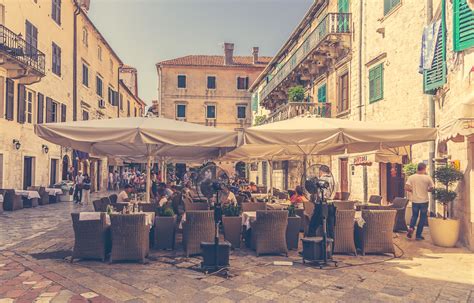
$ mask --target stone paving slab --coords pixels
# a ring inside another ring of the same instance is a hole
[[[83,210],[90,210],[91,206],[78,207],[70,203],[59,203],[0,214],[0,302],[222,302],[452,302],[474,302],[474,255],[463,248],[446,249],[433,246],[429,241],[417,242],[406,239],[403,234],[395,234],[398,255],[404,254],[400,259],[387,256],[334,256],[339,262],[339,268],[331,267],[323,270],[303,264],[296,251],[291,251],[288,258],[277,256],[256,257],[255,253],[244,248],[233,251],[231,255],[231,277],[227,279],[217,276],[207,276],[195,270],[200,262],[200,258],[185,258],[179,242],[176,251],[151,251],[148,264],[126,263],[109,264],[96,261],[78,261],[71,264],[69,260],[73,244],[73,234],[70,213]],[[294,262],[293,266],[273,266],[274,260],[289,260]]]

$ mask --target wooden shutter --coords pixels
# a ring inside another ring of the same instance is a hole
[[[66,122],[67,108],[68,107],[64,104],[61,104],[61,122]]]
[[[435,94],[437,88],[443,86],[446,82],[446,74],[447,70],[445,56],[445,46],[446,40],[445,33],[444,10],[444,5],[443,7],[442,20],[436,43],[434,56],[431,69],[425,70],[424,69],[423,76],[424,92],[427,94]]]
[[[40,93],[38,93],[37,98],[38,105],[37,106],[37,122],[38,124],[42,124],[44,120],[44,95]]]
[[[326,84],[322,84],[318,89],[317,95],[318,99],[318,102],[325,103],[326,101]]]
[[[383,64],[379,64],[379,65],[369,70],[369,103],[374,102],[382,99],[383,97]]]
[[[469,48],[474,46],[474,11],[470,9],[467,4],[467,0],[454,0],[453,7],[453,44],[454,51],[461,51]]]
[[[6,113],[5,118],[8,120],[12,121],[14,118],[14,82],[12,79],[8,78],[6,80]]]
[[[47,97],[46,98],[46,123],[50,123],[53,122],[52,115],[52,102],[53,102],[51,98]]]
[[[22,124],[25,123],[26,119],[26,90],[24,85],[22,84],[18,84],[18,100],[17,121]]]

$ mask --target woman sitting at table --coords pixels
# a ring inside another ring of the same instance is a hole
[[[226,205],[230,204],[235,205],[237,204],[237,201],[235,196],[233,192],[231,192],[228,186],[222,184],[221,189],[219,192],[219,201],[222,205]]]
[[[258,189],[255,183],[254,182],[250,182],[250,184],[247,188],[247,192],[248,191],[251,193],[257,193],[258,191]]]
[[[133,189],[131,185],[127,184],[126,184],[123,190],[119,193],[117,198],[117,202],[122,202],[122,203],[131,201],[130,200],[129,195],[129,193],[131,193]]]
[[[296,206],[300,205],[304,202],[308,202],[308,200],[304,194],[304,191],[302,187],[300,186],[296,186],[295,191],[295,192],[290,198],[290,202],[294,205]]]

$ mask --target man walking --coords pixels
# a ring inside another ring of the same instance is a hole
[[[81,203],[82,199],[82,195],[83,183],[84,178],[81,171],[79,171],[75,178],[75,182],[74,195],[73,197],[76,204]]]
[[[419,216],[419,221],[416,230],[416,240],[424,240],[422,233],[424,225],[427,223],[427,215],[429,203],[429,193],[434,189],[434,183],[431,177],[426,173],[426,164],[420,162],[417,167],[417,172],[408,178],[406,184],[406,190],[410,193],[412,204],[412,215],[410,223],[410,227],[407,234],[408,239],[413,237],[414,228]]]

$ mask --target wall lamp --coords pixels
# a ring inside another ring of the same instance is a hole
[[[43,144],[42,147],[43,152],[46,154],[49,152],[49,147],[47,145]]]
[[[16,150],[19,150],[21,148],[21,144],[19,140],[17,139],[13,139],[13,145]]]

